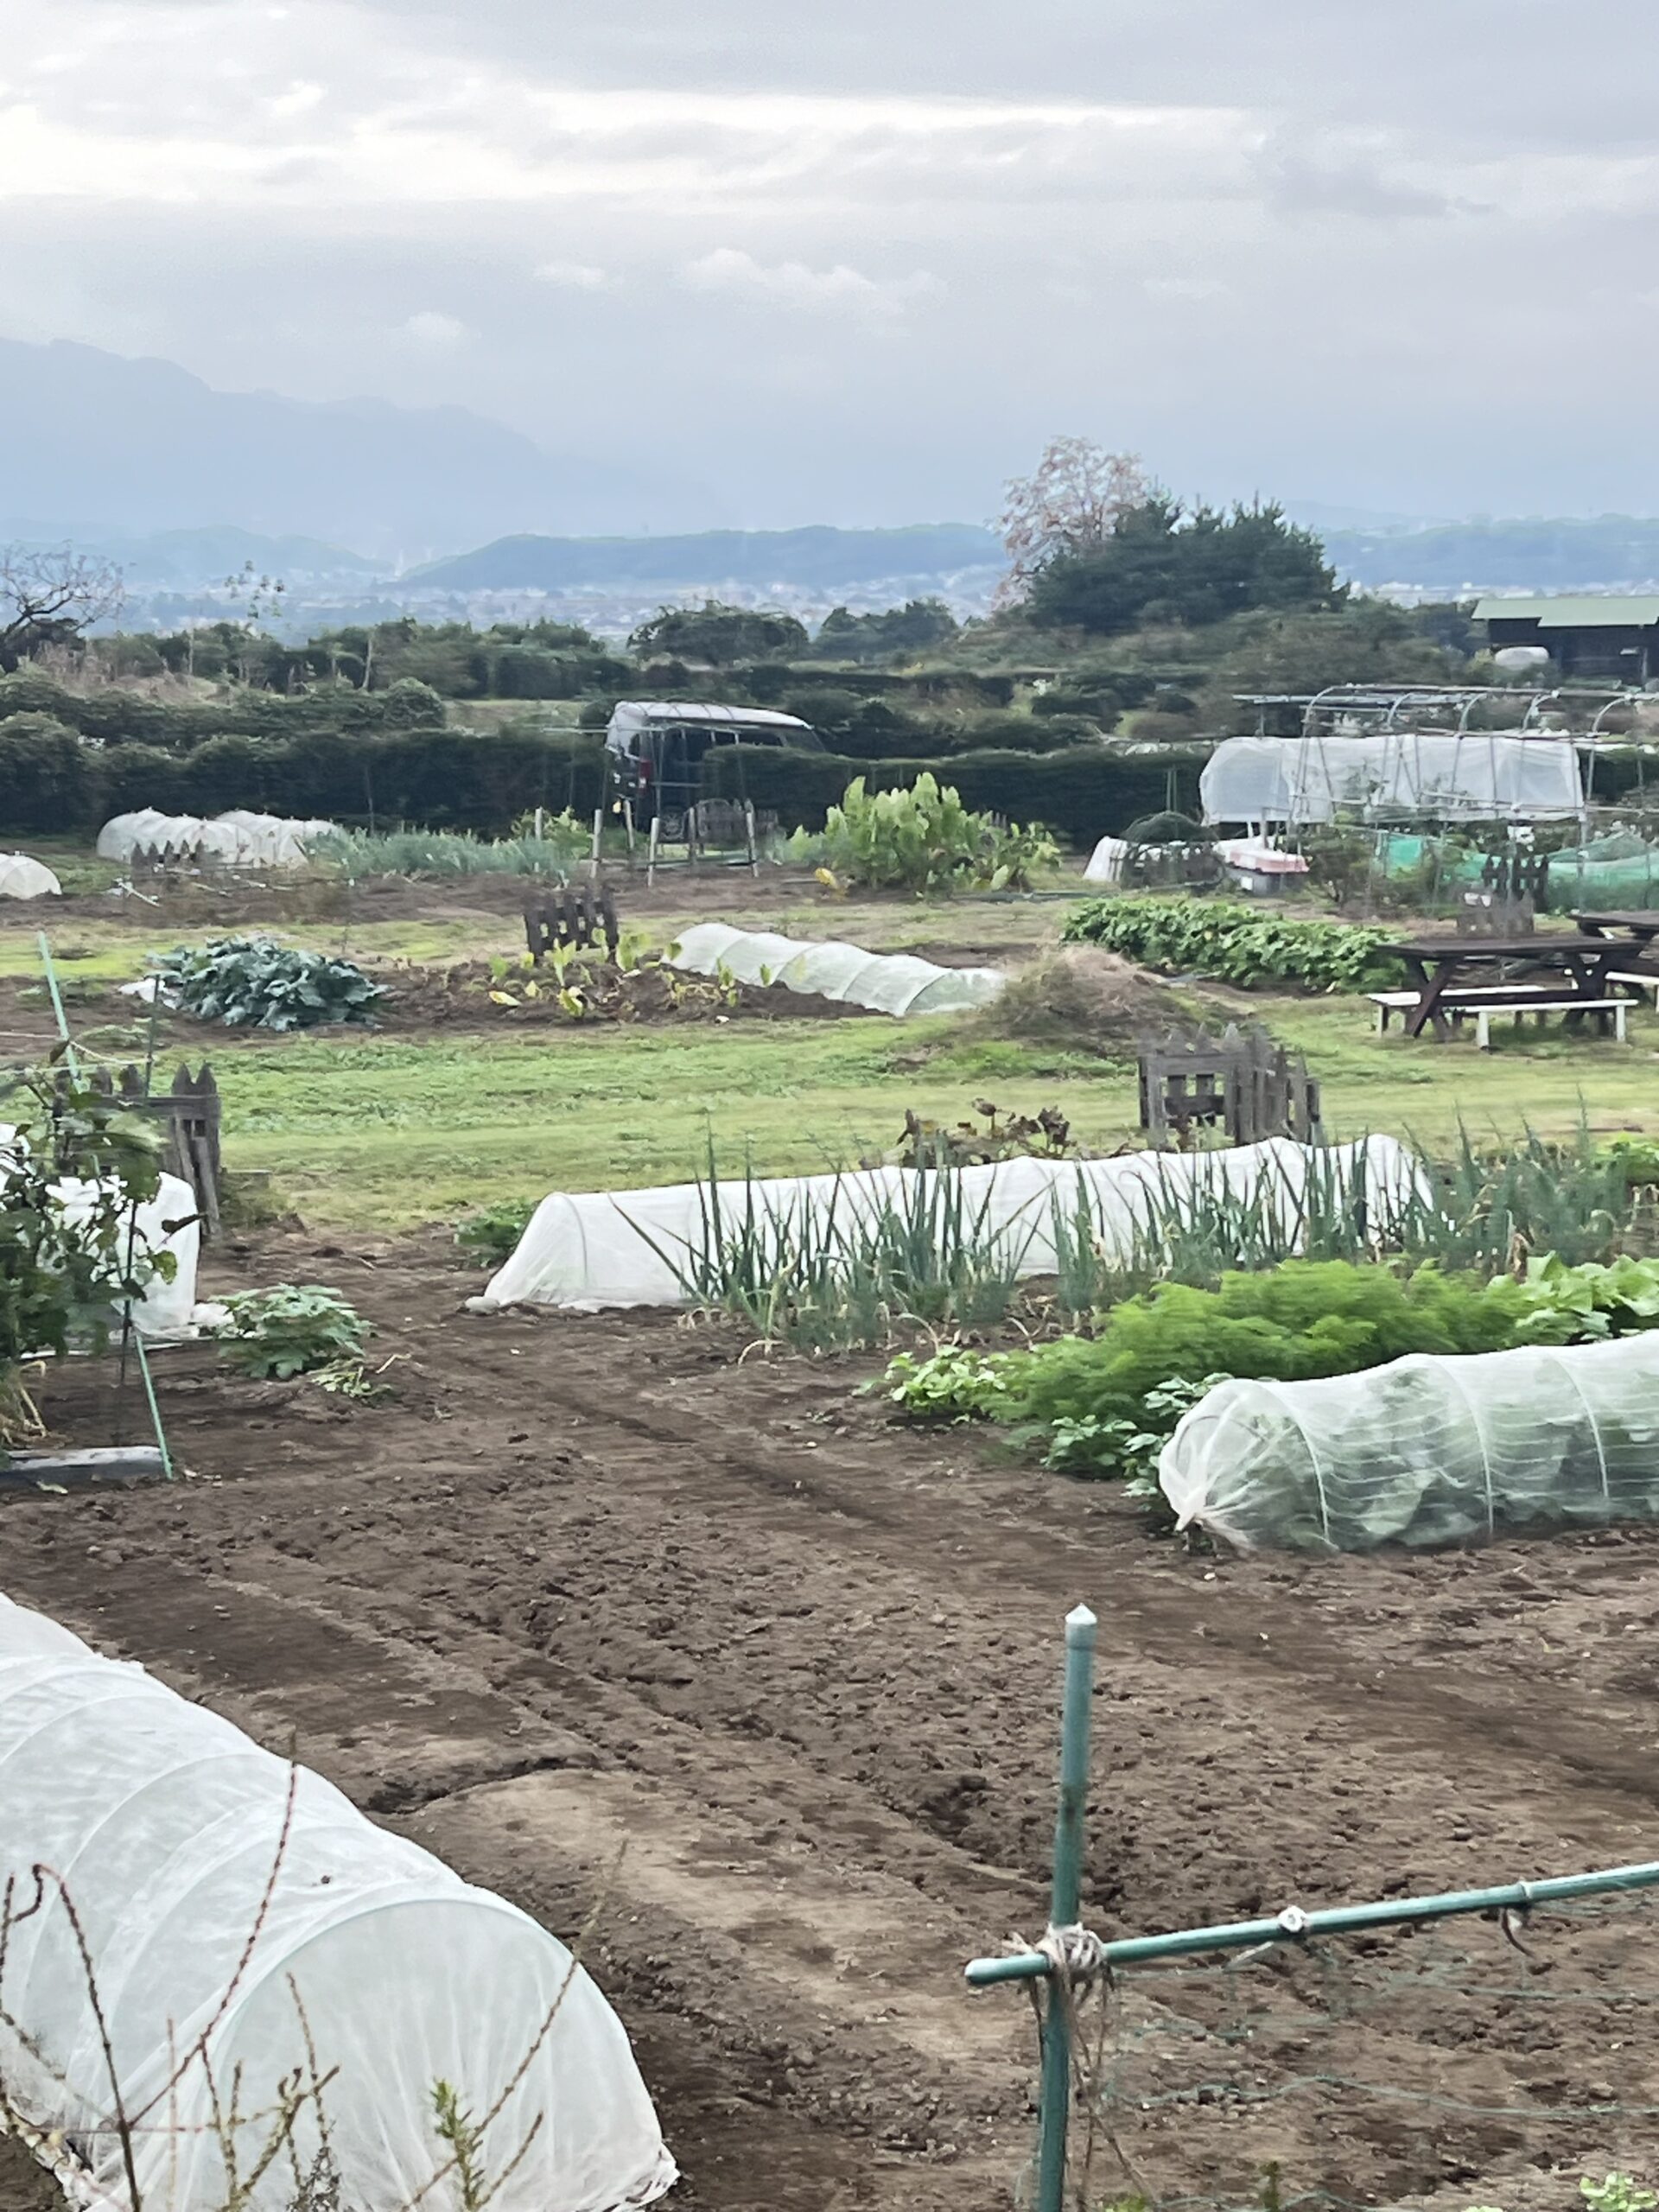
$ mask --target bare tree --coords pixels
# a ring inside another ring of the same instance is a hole
[[[1086,552],[1097,549],[1109,539],[1120,516],[1150,499],[1156,489],[1136,454],[1109,452],[1088,439],[1061,435],[1049,441],[1032,476],[1007,483],[999,526],[1011,566],[997,596],[1003,605],[1020,598],[1036,571],[1058,555]]]
[[[79,552],[69,543],[48,549],[14,543],[0,547],[0,665],[10,668],[40,645],[69,643],[92,623],[117,613],[124,597],[122,572],[118,565],[94,555]]]

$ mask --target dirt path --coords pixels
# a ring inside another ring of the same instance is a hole
[[[592,1965],[633,2033],[695,2206],[985,2212],[1005,2204],[1029,2145],[1030,2016],[1014,1993],[968,1997],[962,1961],[1044,1920],[1061,1616],[1081,1597],[1102,1616],[1088,1910],[1113,1933],[1277,1910],[1284,1904],[1460,1885],[1656,1855],[1659,1735],[1651,1625],[1659,1542],[1644,1534],[1425,1560],[1217,1565],[1151,1541],[1113,1494],[999,1463],[977,1433],[897,1432],[841,1368],[732,1357],[728,1342],[664,1317],[466,1316],[450,1252],[438,1238],[317,1251],[277,1238],[238,1265],[245,1274],[334,1281],[373,1315],[398,1395],[376,1408],[328,1401],[308,1386],[229,1383],[197,1350],[157,1362],[174,1445],[200,1480],[117,1496],[22,1498],[0,1513],[0,1584],[319,1767],[373,1812],[568,1933],[602,1904]],[[1477,2117],[1444,2118],[1428,2138],[1349,2107],[1338,2121],[1237,2119],[1231,2139],[1250,2159],[1292,2153],[1373,2199],[1486,2169],[1514,2146]],[[1548,2044],[1485,2054],[1506,2098],[1535,2094],[1538,2069],[1606,2068],[1589,2027],[1567,2019]],[[1139,2124],[1160,2189],[1202,2193],[1207,2153],[1187,2121]],[[108,1418],[90,1373],[79,1370],[48,1391],[48,1413],[86,1441]],[[1608,2121],[1545,2129],[1552,2156],[1613,2154]],[[1658,2038],[1631,2039],[1649,2099]]]

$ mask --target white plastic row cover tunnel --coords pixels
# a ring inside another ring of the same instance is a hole
[[[1364,1372],[1304,1382],[1231,1380],[1217,1384],[1183,1418],[1160,1457],[1160,1484],[1182,1525],[1196,1524],[1243,1549],[1272,1546],[1351,1553],[1392,1542],[1418,1547],[1462,1542],[1507,1531],[1605,1525],[1659,1516],[1659,1331],[1574,1348],[1523,1347],[1474,1357],[1414,1355]]]
[[[189,1334],[195,1306],[200,1230],[198,1202],[190,1184],[177,1177],[162,1173],[155,1196],[135,1207],[131,1216],[133,1279],[148,1278],[140,1294],[131,1300],[132,1325],[147,1338],[180,1338]],[[64,1177],[50,1185],[50,1196],[57,1210],[62,1242],[74,1250],[84,1248],[86,1236],[76,1236],[99,1208],[100,1185],[87,1179]],[[16,1127],[0,1123],[0,1194],[17,1163],[20,1138]],[[125,1228],[115,1258],[117,1280],[128,1277]],[[162,1254],[172,1255],[171,1280],[155,1268]],[[124,1186],[113,1182],[102,1187],[121,1190]]]
[[[1339,810],[1417,814],[1444,818],[1511,814],[1530,817],[1577,815],[1584,804],[1577,753],[1570,741],[1471,734],[1401,732],[1296,738],[1239,737],[1223,741],[1205,765],[1198,779],[1204,817],[1207,823],[1326,823]]]
[[[690,973],[711,976],[723,972],[747,984],[771,984],[896,1016],[969,1011],[993,1001],[1007,986],[1005,975],[995,969],[946,968],[910,955],[880,955],[842,941],[801,941],[776,933],[745,931],[722,923],[705,923],[687,929],[669,955],[670,964]]]
[[[321,820],[292,820],[244,810],[233,810],[215,817],[173,817],[149,809],[113,817],[101,830],[95,847],[99,856],[124,864],[141,850],[159,853],[170,859],[185,861],[207,859],[240,867],[284,867],[302,864],[312,843],[339,834],[334,824]]]
[[[1116,836],[1105,835],[1098,840],[1084,870],[1084,880],[1089,882],[1115,884],[1122,880],[1124,863],[1130,849],[1128,841]]]
[[[24,899],[61,894],[61,885],[54,872],[31,855],[16,852],[0,855],[0,897]]]
[[[582,1310],[687,1304],[698,1268],[749,1220],[781,1247],[802,1242],[809,1224],[820,1248],[840,1236],[854,1244],[893,1211],[906,1212],[921,1176],[955,1180],[961,1216],[1024,1277],[1055,1272],[1057,1212],[1069,1229],[1084,1213],[1088,1232],[1110,1262],[1128,1262],[1163,1215],[1182,1216],[1221,1193],[1249,1199],[1279,1217],[1291,1244],[1312,1185],[1364,1202],[1376,1229],[1427,1195],[1421,1166],[1395,1139],[1378,1135],[1351,1147],[1310,1149],[1282,1138],[1252,1147],[1186,1154],[1150,1151],[1103,1160],[1018,1159],[959,1169],[918,1171],[894,1167],[714,1185],[698,1182],[651,1190],[548,1197],[537,1210],[513,1254],[491,1281],[475,1309],[531,1303]]]
[[[281,2212],[295,2201],[295,2165],[285,2150],[238,2196],[272,2140],[274,2107],[285,2079],[334,2075],[319,2094],[342,2205],[386,2212],[416,2199],[429,2212],[452,2212],[461,2200],[454,2177],[428,2187],[450,2155],[432,2131],[434,2083],[449,2082],[486,2128],[481,2160],[498,2212],[601,2212],[652,2202],[676,2177],[623,2028],[594,1983],[552,1936],[503,1899],[473,1887],[423,1850],[372,1825],[332,1785],[265,1752],[230,1723],[183,1700],[137,1666],[101,1658],[55,1623],[0,1598],[0,1883],[16,1885],[0,1999],[0,2091],[36,2129],[59,2131],[89,2172],[95,2203],[132,2212],[115,2113],[125,2115],[143,2212]],[[292,2139],[303,2172],[322,2149],[317,2098],[301,2102]],[[84,1936],[114,2057],[112,2086],[64,1891]],[[224,2144],[213,2122],[213,2094],[227,2107],[236,2083],[243,2119]],[[40,1910],[24,1916],[38,1866],[51,1868]]]

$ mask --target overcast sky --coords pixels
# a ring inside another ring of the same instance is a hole
[[[1659,351],[1659,22],[1644,0],[0,0],[0,172],[7,239],[0,333],[166,356],[226,388],[467,404],[566,450],[617,454],[718,486],[721,520],[760,524],[981,518],[1055,430],[1133,448],[1178,489],[1421,513],[1659,512],[1651,365]]]

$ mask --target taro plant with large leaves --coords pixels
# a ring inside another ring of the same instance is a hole
[[[189,1016],[232,1027],[255,1027],[283,1032],[328,1024],[369,1023],[384,990],[349,961],[283,944],[264,933],[217,938],[200,947],[181,947],[149,963],[167,995]]]
[[[957,791],[923,771],[909,788],[871,792],[861,776],[847,785],[840,805],[829,808],[823,839],[811,841],[835,876],[866,887],[901,888],[925,894],[975,887],[999,889],[1027,887],[1033,876],[1058,866],[1058,848],[1042,828],[1005,824],[965,806]]]

